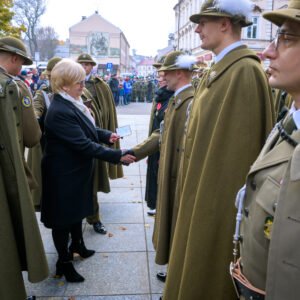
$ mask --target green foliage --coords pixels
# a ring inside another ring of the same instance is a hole
[[[25,32],[26,30],[25,26],[21,25],[22,26],[14,26],[12,23],[12,19],[14,15],[12,11],[13,4],[12,0],[1,0],[0,3],[0,21],[1,19],[0,26],[0,37],[7,36],[11,36],[20,37],[22,32]]]

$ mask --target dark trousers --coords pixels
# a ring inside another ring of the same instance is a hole
[[[129,104],[131,101],[131,94],[126,94],[125,97],[125,102],[124,100],[125,104]]]
[[[52,229],[52,236],[54,243],[56,249],[58,253],[58,257],[60,261],[65,262],[69,261],[71,258],[68,247],[69,240],[69,236],[71,235],[72,243],[76,245],[76,244],[80,244],[83,239],[82,232],[82,221],[79,221],[81,222],[63,227],[55,228]]]
[[[113,92],[113,96],[115,103],[115,105],[118,105],[119,103],[119,91],[113,91],[112,94]]]

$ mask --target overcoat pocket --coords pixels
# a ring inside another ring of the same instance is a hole
[[[278,202],[278,198],[280,189],[280,183],[279,183],[274,179],[271,177],[269,175],[261,187],[257,195],[256,200],[256,201],[269,215],[274,216],[274,214],[277,202]]]

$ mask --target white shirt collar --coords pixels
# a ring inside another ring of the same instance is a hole
[[[86,76],[85,81],[89,81],[92,74],[92,72],[91,72]]]
[[[174,92],[174,97],[175,97],[182,91],[191,86],[193,85],[190,84],[186,84],[188,85],[185,85],[180,88]]]
[[[78,109],[91,121],[94,126],[95,126],[95,121],[89,110],[84,104],[81,97],[77,100],[68,94],[69,93],[63,92],[59,92],[60,95],[65,99],[69,101]]]
[[[219,54],[215,56],[215,63],[217,63],[225,57],[228,53],[234,49],[243,45],[241,41],[237,41],[223,49]]]
[[[289,113],[293,115],[293,119],[298,130],[299,128],[300,130],[300,109],[297,109],[294,104],[294,102],[293,102],[291,107]]]

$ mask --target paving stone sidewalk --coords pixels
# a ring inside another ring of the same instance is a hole
[[[101,219],[107,228],[109,234],[103,235],[95,233],[92,227],[84,221],[84,238],[87,248],[96,250],[96,254],[89,259],[74,262],[75,268],[87,279],[82,283],[69,283],[62,279],[53,278],[57,256],[53,243],[50,230],[39,224],[50,269],[51,274],[49,278],[41,283],[33,284],[29,283],[24,275],[28,295],[36,295],[38,300],[120,300],[158,300],[163,290],[163,284],[156,279],[156,273],[165,270],[165,266],[159,266],[154,263],[155,254],[152,243],[152,236],[154,219],[146,214],[148,209],[144,200],[146,167],[146,160],[124,167],[124,178],[111,181],[111,190],[109,194],[99,193],[98,196],[100,205]],[[121,141],[121,148],[129,148],[142,141],[147,137],[151,104],[143,103],[133,103],[127,106],[117,108],[119,126],[130,125],[132,130],[132,135],[125,138]],[[37,215],[38,221],[41,216]]]

